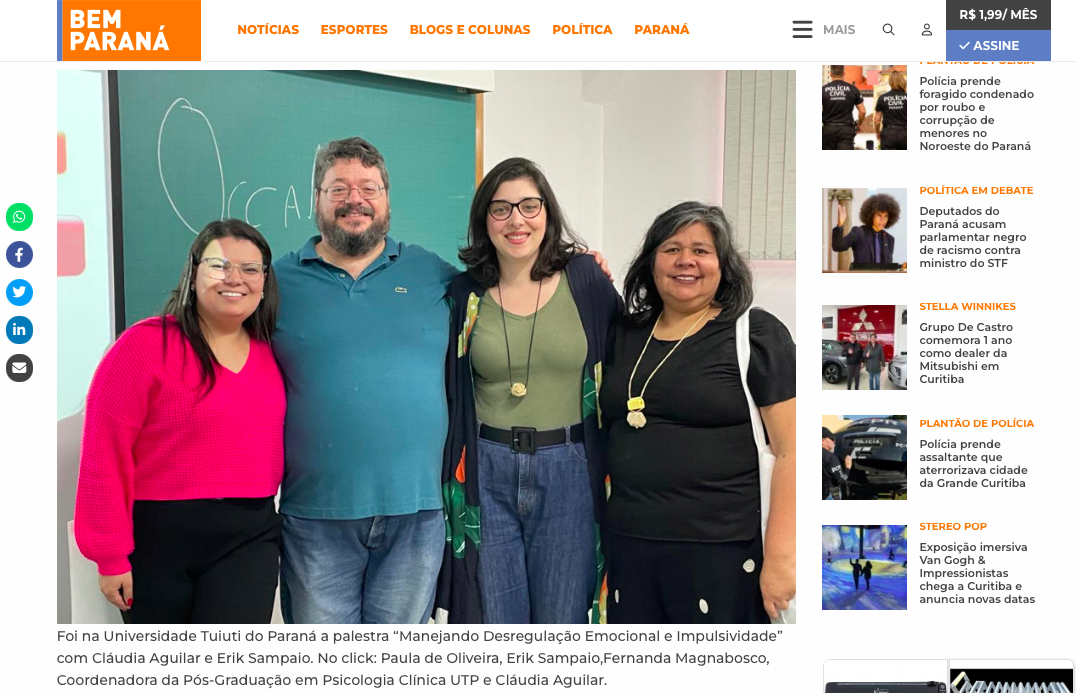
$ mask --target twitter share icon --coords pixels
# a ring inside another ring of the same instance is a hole
[[[16,279],[9,283],[6,290],[6,296],[10,303],[16,306],[24,306],[28,304],[33,296],[33,290],[31,284],[27,281],[23,279]]]

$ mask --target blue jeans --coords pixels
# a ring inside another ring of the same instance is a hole
[[[281,562],[281,605],[285,622],[291,624],[421,624],[427,622],[432,610],[436,584],[445,546],[444,516],[442,510],[425,510],[414,514],[395,516],[379,516],[354,520],[332,520],[306,519],[284,515]]]
[[[478,443],[479,485],[482,526],[482,537],[479,555],[479,576],[485,622],[496,624],[553,624],[586,623],[596,583],[596,534],[590,485],[583,443],[570,443],[536,449],[535,454],[514,453],[509,446],[480,439]]]
[[[873,373],[869,372],[869,390],[877,390],[881,389],[881,372]]]

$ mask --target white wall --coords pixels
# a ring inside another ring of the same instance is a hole
[[[720,170],[722,158],[721,124],[725,121],[720,107],[724,102],[724,71],[660,71],[624,72],[619,85],[606,101],[604,111],[603,207],[605,235],[603,248],[618,279],[623,277],[647,228],[657,215],[677,203],[688,200],[720,203]]]
[[[493,70],[368,70],[375,73],[433,83],[460,87],[471,90],[483,92],[493,90],[495,79]]]
[[[781,320],[789,330],[795,342],[797,338],[796,321],[796,294],[795,290],[796,274],[795,262],[787,261],[758,261],[752,263],[754,282],[754,305],[765,309]]]
[[[827,329],[822,329],[821,339],[838,340],[838,307],[834,305],[824,305],[821,311],[821,318],[831,317],[832,328]]]
[[[908,325],[902,324],[901,319],[902,313],[906,310],[907,306],[898,304],[895,308],[895,356],[899,355],[904,352],[908,352],[908,342],[907,329]]]
[[[603,108],[599,105],[585,102],[582,96],[583,73],[579,71],[496,71],[493,91],[485,95],[484,120],[484,173],[506,158],[521,156],[531,159],[542,167],[574,230],[592,247],[603,250],[602,197]]]

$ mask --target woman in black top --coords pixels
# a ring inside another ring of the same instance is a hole
[[[902,72],[895,71],[890,74],[889,82],[890,90],[880,96],[875,105],[874,126],[882,150],[907,150],[907,84],[906,75]]]
[[[765,551],[761,537],[759,464],[747,400],[741,381],[736,348],[736,319],[749,309],[753,297],[749,266],[733,247],[730,227],[720,208],[686,201],[655,219],[626,277],[625,294],[630,316],[619,323],[612,337],[600,399],[604,425],[609,434],[610,495],[607,508],[608,572],[607,614],[609,623],[766,623],[795,596],[795,347],[787,330],[774,316],[760,309],[751,310],[748,385],[778,459],[773,474]]]

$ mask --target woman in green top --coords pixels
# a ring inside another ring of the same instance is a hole
[[[453,621],[497,623],[583,623],[592,605],[602,565],[596,529],[604,500],[604,477],[595,411],[595,395],[608,328],[622,306],[615,290],[569,227],[544,173],[532,161],[514,157],[495,166],[479,185],[471,208],[468,244],[459,254],[468,270],[451,285],[454,335],[449,367],[450,431],[443,477],[451,533],[438,601]]]

